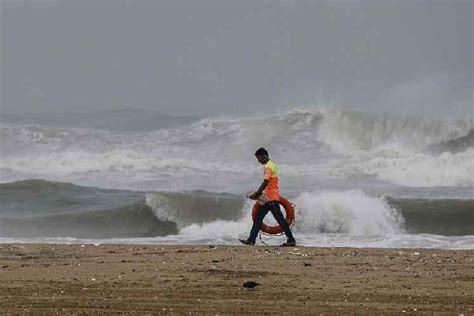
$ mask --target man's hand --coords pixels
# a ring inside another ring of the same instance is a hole
[[[257,192],[255,192],[251,194],[247,197],[250,199],[254,200],[258,199],[258,198],[261,194]]]
[[[258,199],[264,190],[267,186],[269,182],[270,181],[265,179],[259,189],[255,192],[251,194],[247,195],[247,197],[253,200],[254,200]]]

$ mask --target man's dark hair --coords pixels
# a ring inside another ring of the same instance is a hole
[[[256,157],[257,155],[262,156],[267,156],[267,157],[269,156],[267,150],[262,147],[258,149],[255,153]]]

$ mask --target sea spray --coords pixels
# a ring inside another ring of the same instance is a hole
[[[440,143],[447,140],[451,140],[465,136],[474,128],[474,121],[472,117],[466,117],[463,119],[454,119],[446,118],[440,119],[417,116],[386,114],[378,114],[350,111],[328,110],[324,112],[324,117],[319,127],[319,140],[329,145],[336,151],[351,154],[358,151],[365,151],[389,144],[395,144],[407,148],[421,150],[432,144]]]
[[[403,217],[382,198],[370,197],[360,191],[344,191],[338,192],[325,191],[311,193],[306,191],[292,201],[296,204],[296,212],[295,231],[300,234],[340,233],[354,235],[363,235],[367,236],[376,235],[394,234],[403,232]],[[248,200],[244,206],[245,215],[236,221],[225,221],[219,220],[200,225],[192,224],[180,230],[180,234],[203,236],[209,236],[213,234],[220,237],[238,236],[240,234],[246,234],[251,226],[252,218],[250,212],[254,203]],[[273,225],[277,225],[271,213],[268,213],[264,222]]]
[[[340,192],[328,191],[321,192],[304,192],[294,200],[297,208],[296,215],[296,225],[298,232],[311,234],[320,233],[342,233],[354,235],[381,235],[398,233],[402,232],[403,218],[381,198],[377,198],[368,196],[361,191],[344,191]]]
[[[443,187],[472,187],[474,184],[474,149],[472,148],[462,152],[453,153],[449,152],[445,152],[438,154],[431,154],[424,152],[411,150],[394,145],[390,146],[386,146],[355,155],[346,159],[337,161],[331,164],[330,171],[334,176],[345,179],[353,177],[358,177],[362,176],[373,177],[402,186],[413,187],[433,187],[438,186]]]

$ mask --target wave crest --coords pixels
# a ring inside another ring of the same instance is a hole
[[[171,221],[177,223],[179,229],[191,224],[196,224],[210,222],[218,219],[231,221],[240,218],[242,215],[243,199],[230,194],[220,193],[211,193],[204,191],[196,191],[185,193],[146,193],[146,202],[152,209],[156,217],[162,221]]]
[[[353,153],[353,151],[364,151],[393,144],[409,149],[422,150],[426,148],[430,145],[450,140],[467,135],[474,126],[474,122],[472,117],[468,117],[464,119],[437,119],[418,116],[402,116],[383,114],[373,114],[357,112],[341,111],[327,111],[321,126],[320,133],[320,139],[338,152],[347,153]]]

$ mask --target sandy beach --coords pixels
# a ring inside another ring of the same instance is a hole
[[[474,307],[474,251],[452,251],[432,249],[390,249],[243,247],[214,246],[86,245],[2,244],[0,248],[0,310],[8,314],[72,314],[250,314],[294,314],[388,313],[392,314],[438,312],[449,314],[473,314]],[[241,287],[246,280],[261,283],[252,290]]]

